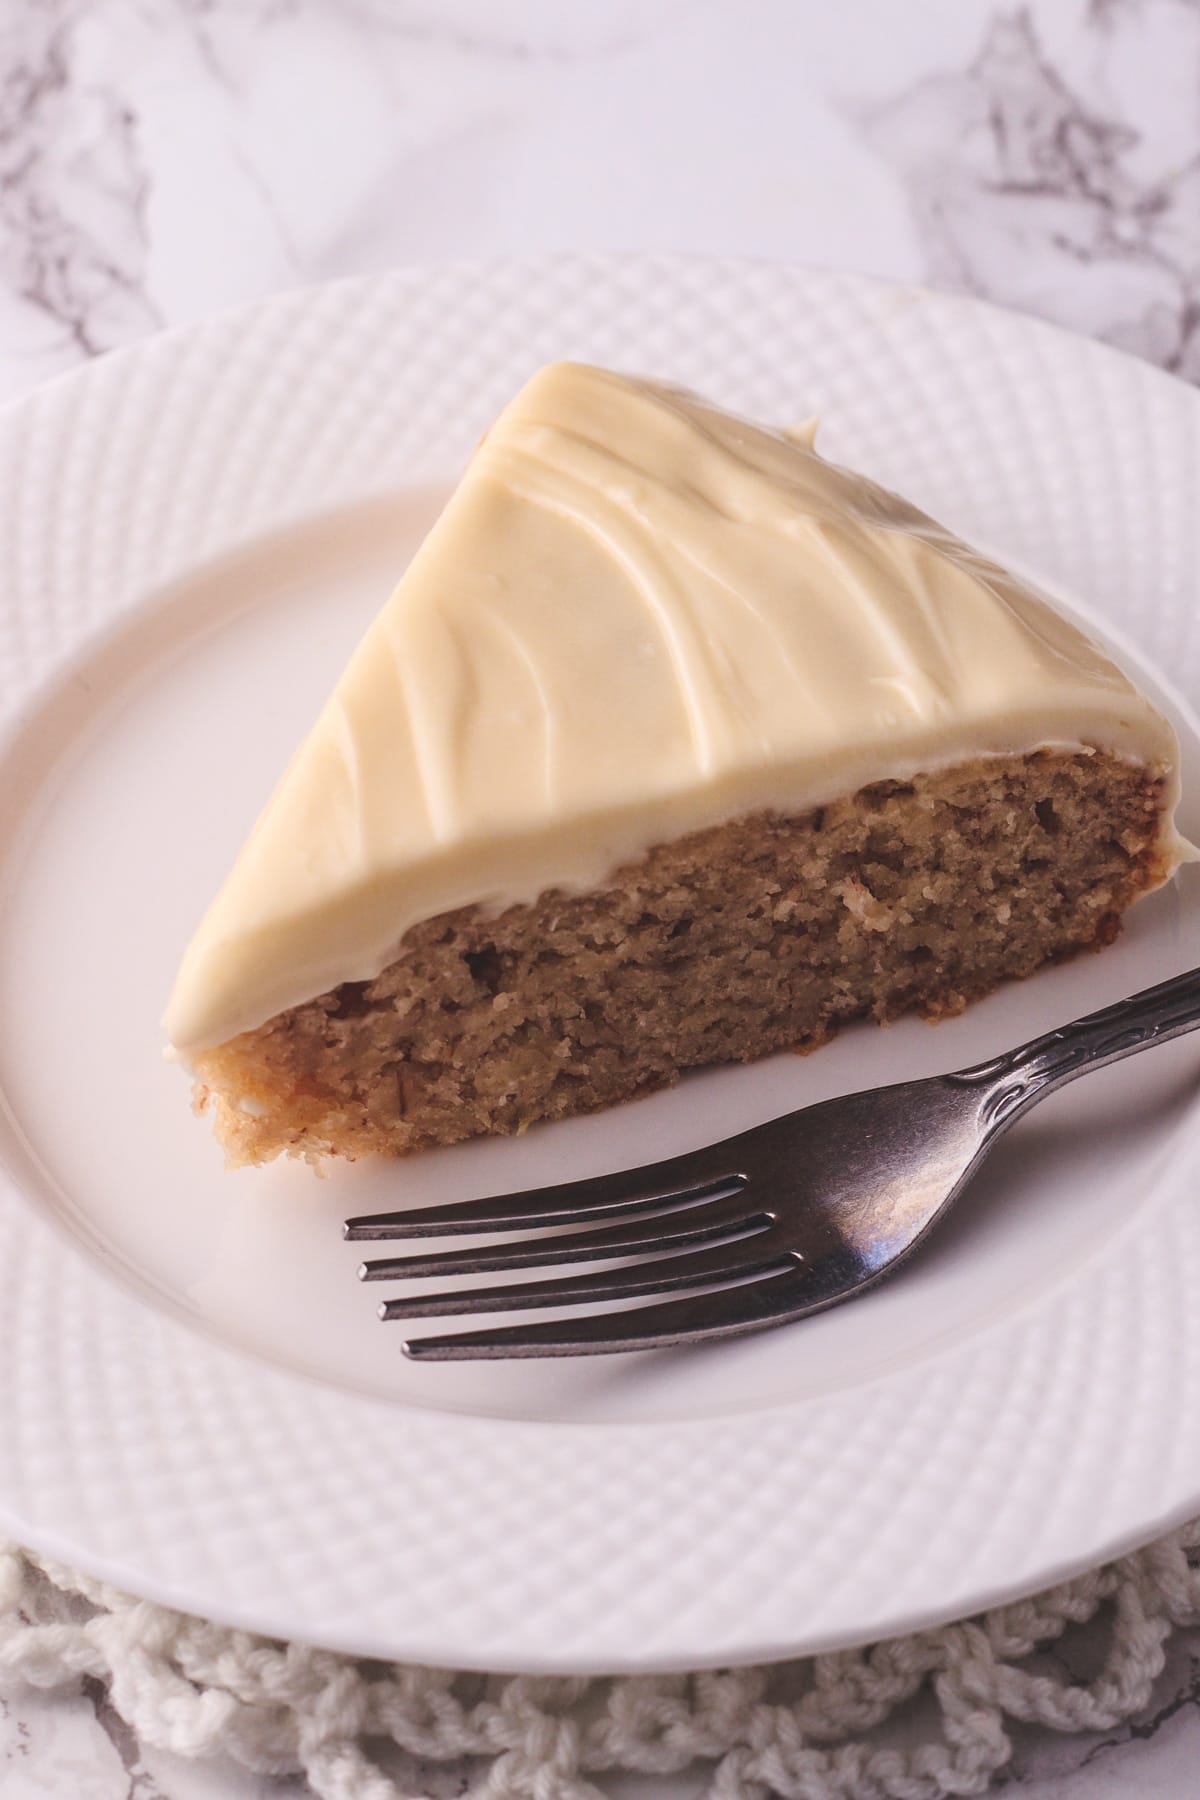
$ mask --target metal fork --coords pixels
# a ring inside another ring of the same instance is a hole
[[[653,1305],[408,1340],[403,1349],[414,1360],[488,1359],[621,1352],[708,1341],[798,1319],[853,1297],[902,1264],[950,1207],[1001,1134],[1042,1098],[1076,1077],[1200,1026],[1200,970],[1192,970],[968,1069],[819,1103],[705,1148],[634,1170],[526,1192],[348,1220],[343,1233],[350,1240],[410,1239],[593,1226],[505,1243],[367,1261],[358,1272],[367,1281],[468,1275],[577,1263],[619,1262],[621,1266],[524,1282],[437,1291],[386,1300],[378,1311],[384,1320],[556,1307],[668,1295]]]

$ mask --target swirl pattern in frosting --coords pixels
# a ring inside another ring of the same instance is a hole
[[[1153,767],[1165,777],[1166,830],[1177,797],[1172,729],[1092,642],[1027,587],[894,495],[818,456],[809,433],[765,430],[673,388],[575,364],[555,364],[536,374],[483,439],[448,505],[358,648],[251,834],[186,953],[164,1023],[177,1049],[205,1049],[341,983],[379,974],[412,924],[470,903],[498,910],[552,888],[589,889],[653,845],[751,810],[803,811],[881,779],[1044,746],[1102,748]]]

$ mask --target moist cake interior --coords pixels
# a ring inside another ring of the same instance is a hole
[[[1158,862],[1159,782],[1107,754],[1042,753],[989,760],[902,782],[885,780],[801,817],[755,814],[657,847],[596,892],[551,893],[490,918],[468,907],[412,927],[396,960],[372,981],[347,982],[196,1059],[198,1094],[234,1163],[298,1155],[401,1153],[592,1110],[669,1085],[687,1068],[817,1046],[852,1018],[952,1015],[1005,979],[1029,975],[1044,962],[1111,942],[1129,902],[1164,876]]]

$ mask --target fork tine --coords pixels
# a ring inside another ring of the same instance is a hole
[[[765,1273],[741,1285],[616,1312],[405,1340],[404,1353],[415,1361],[440,1361],[540,1357],[606,1353],[668,1347],[732,1336],[798,1316],[803,1310],[804,1272],[798,1265]]]
[[[342,1232],[347,1241],[395,1239],[526,1229],[588,1221],[624,1211],[696,1204],[737,1193],[747,1179],[738,1169],[733,1139],[705,1150],[635,1169],[539,1189],[389,1213],[357,1216],[346,1221]]]
[[[491,1312],[602,1301],[676,1290],[764,1273],[793,1264],[791,1252],[772,1250],[760,1240],[762,1232],[772,1221],[764,1216],[759,1230],[720,1245],[705,1244],[694,1250],[628,1266],[538,1280],[403,1296],[385,1301],[378,1310],[382,1320]]]
[[[661,1249],[702,1244],[767,1229],[775,1215],[762,1211],[751,1215],[735,1200],[734,1204],[694,1207],[679,1215],[646,1219],[636,1217],[621,1224],[588,1231],[429,1253],[374,1259],[360,1265],[360,1278],[367,1281],[481,1273],[542,1266],[548,1264],[628,1257]]]

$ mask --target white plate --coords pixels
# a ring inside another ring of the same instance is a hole
[[[289,752],[483,425],[535,364],[566,353],[678,378],[763,418],[825,417],[823,444],[1077,599],[1107,634],[1200,694],[1194,497],[1200,396],[1113,352],[975,304],[838,276],[726,262],[636,258],[417,270],[287,297],[136,348],[35,393],[0,421],[0,675],[11,732],[0,778],[0,1523],[13,1534],[128,1587],[204,1614],[360,1652],[498,1669],[608,1670],[712,1664],[846,1644],[959,1614],[1130,1546],[1200,1506],[1200,1291],[1195,1039],[1094,1076],[1051,1101],[1006,1142],[955,1216],[911,1270],[857,1304],[808,1323],[710,1350],[564,1364],[413,1368],[353,1277],[358,1253],[338,1240],[343,1216],[398,1202],[515,1188],[654,1159],[837,1091],[962,1064],[1200,960],[1200,893],[1192,876],[1139,908],[1118,947],[997,995],[958,1022],[851,1031],[816,1057],[709,1074],[616,1113],[390,1165],[227,1173],[178,1072],[160,1061],[159,1015],[179,951]],[[1171,697],[1184,733],[1193,791],[1200,794],[1200,743]]]

